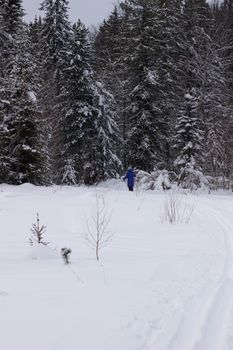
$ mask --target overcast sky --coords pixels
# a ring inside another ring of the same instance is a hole
[[[97,25],[103,21],[103,19],[107,17],[113,8],[113,7],[117,0],[69,0],[70,7],[70,17],[71,21],[77,21],[78,18],[88,26]],[[34,19],[35,15],[41,13],[38,9],[42,0],[23,0],[23,5],[26,12],[25,21],[29,21]]]
[[[95,26],[101,23],[110,13],[117,1],[118,0],[69,0],[70,14],[70,20],[74,22],[79,18],[83,22],[88,26],[94,25]],[[23,0],[23,5],[26,12],[25,20],[28,21],[33,20],[36,14],[42,13],[38,9],[42,0]],[[210,2],[214,0],[208,0]],[[219,0],[220,3],[223,0]]]

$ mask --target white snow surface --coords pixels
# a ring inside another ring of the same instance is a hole
[[[175,192],[172,197],[179,196],[179,205],[183,207],[176,223],[171,224],[164,219],[164,205],[170,201],[169,192],[152,191],[144,192],[137,188],[135,192],[129,193],[124,182],[112,181],[96,187],[36,187],[28,184],[17,186],[0,185],[0,327],[1,331],[0,349],[7,350],[220,350],[233,349],[233,197],[231,192],[209,194],[205,193],[187,194]],[[95,207],[96,192],[103,195],[107,208],[112,212],[110,224],[113,240],[101,251],[99,263],[95,258],[95,253],[85,242],[86,223],[92,215]],[[30,230],[38,212],[41,224],[46,224],[45,240],[50,242],[49,246],[30,246],[28,240],[31,234]],[[62,246],[72,249],[71,264],[65,265],[59,253]]]
[[[32,101],[32,102],[36,102],[37,100],[37,98],[34,92],[33,91],[29,91],[28,94]]]

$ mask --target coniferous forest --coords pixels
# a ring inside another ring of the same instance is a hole
[[[69,21],[67,0],[44,0],[41,4],[42,15],[29,24],[24,22],[22,0],[0,0],[0,183],[19,184],[29,182],[36,185],[65,184],[69,185],[84,184],[90,185],[121,175],[129,165],[146,173],[164,172],[181,186],[187,188],[204,184],[214,188],[232,188],[233,172],[233,0],[225,0],[221,3],[210,4],[204,0],[127,0],[120,2],[99,28],[90,32],[79,19],[75,24]]]

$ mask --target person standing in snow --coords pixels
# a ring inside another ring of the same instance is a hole
[[[126,180],[127,178],[127,183],[129,191],[133,191],[135,179],[136,175],[134,171],[133,171],[131,167],[129,167],[126,175],[125,176],[124,178],[123,176],[123,180]]]

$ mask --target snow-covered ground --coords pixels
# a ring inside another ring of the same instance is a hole
[[[176,223],[170,224],[164,216],[164,209],[171,199],[169,193],[137,191],[133,193],[128,192],[124,183],[110,182],[96,188],[58,187],[40,188],[28,184],[16,187],[0,185],[0,349],[5,350],[218,350],[233,349],[233,197],[231,193],[186,195],[175,193],[173,199],[178,200],[179,216]],[[100,253],[100,261],[95,260],[95,252],[86,244],[87,222],[91,223],[96,211],[96,198],[104,198],[106,217],[111,213],[108,236],[113,234],[113,238]],[[50,242],[49,246],[30,246],[28,242],[32,223],[36,221],[36,213],[39,213],[41,223],[46,225],[45,240]],[[71,265],[65,265],[60,255],[61,246],[72,248]]]

